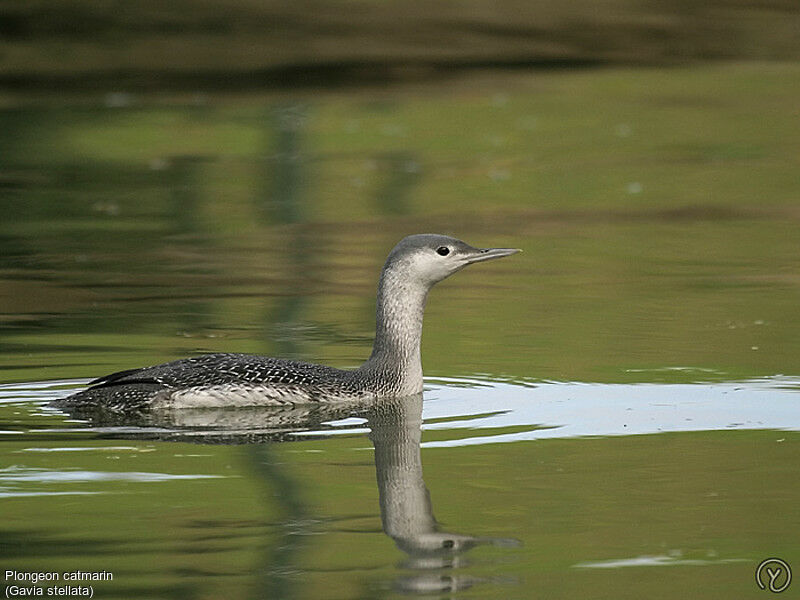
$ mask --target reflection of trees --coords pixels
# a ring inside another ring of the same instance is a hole
[[[275,143],[268,158],[271,168],[266,171],[269,175],[268,191],[264,198],[257,199],[263,210],[266,223],[288,224],[305,222],[308,218],[303,201],[303,185],[307,183],[308,173],[303,169],[307,162],[302,149],[303,136],[306,119],[306,107],[298,103],[285,103],[274,108],[271,112],[271,125],[275,135]]]
[[[282,512],[281,521],[283,525],[280,529],[277,542],[264,547],[259,561],[254,570],[256,581],[252,598],[275,599],[299,598],[292,574],[296,571],[295,563],[298,554],[303,551],[304,542],[308,539],[306,534],[312,533],[314,521],[310,519],[309,512],[302,495],[302,487],[297,480],[284,470],[271,454],[269,444],[253,444],[245,447],[250,467],[255,476],[264,486],[269,498],[269,503],[276,502]],[[277,494],[272,492],[279,489]]]
[[[411,152],[394,152],[384,154],[378,157],[378,166],[384,174],[379,188],[376,194],[377,206],[382,215],[403,215],[409,213],[409,196],[420,176],[420,166]]]
[[[275,134],[275,144],[263,171],[267,177],[266,194],[257,201],[265,228],[271,224],[296,225],[304,222],[308,219],[303,190],[309,179],[306,156],[302,150],[304,129],[306,120],[306,107],[298,103],[286,103],[271,110],[271,126]],[[289,228],[289,240],[284,249],[284,257],[291,272],[284,278],[285,284],[282,293],[265,313],[264,335],[270,341],[274,351],[282,357],[299,358],[305,355],[301,348],[302,337],[298,326],[307,305],[308,290],[298,282],[311,280],[313,271],[319,257],[317,250],[320,246],[318,239],[301,226]]]
[[[205,165],[211,163],[213,159],[209,157],[190,155],[172,156],[164,165],[163,176],[170,193],[168,202],[165,207],[164,215],[168,229],[178,234],[185,234],[196,235],[200,233],[210,234],[203,225],[200,217],[203,192],[200,182],[203,171]]]
[[[317,153],[307,144],[308,105],[288,100],[247,117],[245,123],[269,142],[252,156],[215,158],[214,147],[200,137],[198,143],[164,143],[164,135],[176,135],[183,122],[208,128],[210,138],[230,123],[224,109],[214,106],[152,106],[140,102],[115,108],[100,105],[40,106],[0,109],[0,214],[0,268],[22,270],[24,276],[67,288],[77,287],[91,290],[93,305],[87,306],[84,293],[63,305],[78,307],[40,317],[33,297],[30,319],[18,322],[18,334],[36,333],[46,319],[48,329],[59,333],[182,332],[192,337],[215,327],[214,312],[227,295],[230,277],[250,283],[253,275],[236,264],[247,248],[265,241],[271,252],[280,252],[280,272],[264,286],[267,308],[239,318],[262,326],[265,351],[289,357],[309,356],[301,341],[307,337],[303,321],[308,310],[309,290],[325,265],[324,237],[306,224],[314,220],[313,165],[338,158]],[[418,178],[417,160],[406,150],[363,157],[377,165],[372,201],[379,216],[407,213],[407,199]],[[148,156],[148,133],[137,129],[153,115],[153,122],[176,122],[176,132],[152,129],[155,150]],[[243,196],[235,173],[257,167],[259,177]],[[250,240],[240,246],[230,244],[230,235],[244,219]],[[102,146],[114,146],[113,131],[121,136],[112,158],[102,153]],[[234,165],[229,179],[219,177],[221,167]],[[78,153],[68,151],[74,141],[83,150]],[[171,154],[163,147],[182,149]]]
[[[307,282],[316,280],[315,274],[322,268],[323,244],[318,232],[313,233],[302,224],[313,221],[314,212],[305,190],[313,176],[309,169],[310,155],[304,148],[305,129],[308,118],[308,106],[298,102],[286,102],[273,108],[270,114],[271,131],[274,135],[274,143],[267,153],[267,160],[263,171],[266,177],[264,197],[256,200],[265,227],[272,225],[290,225],[284,257],[287,261],[289,272],[284,279],[284,288],[266,313],[265,324],[266,335],[274,352],[285,357],[300,358],[308,354],[302,350],[302,317],[308,303],[309,291]],[[375,202],[378,213],[384,216],[406,214],[408,210],[408,197],[419,176],[419,166],[411,152],[397,152],[376,156],[376,163],[379,167],[381,175],[375,195]]]

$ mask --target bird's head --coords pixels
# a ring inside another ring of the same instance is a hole
[[[437,234],[419,234],[406,237],[395,246],[387,258],[385,270],[430,287],[468,265],[511,255],[521,251],[514,248],[476,248],[456,238]]]

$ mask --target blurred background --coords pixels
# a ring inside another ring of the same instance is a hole
[[[795,0],[434,0],[49,0],[0,1],[0,493],[5,525],[0,547],[5,566],[23,571],[112,570],[116,579],[96,590],[102,598],[404,598],[414,590],[429,598],[602,598],[747,597],[759,562],[772,555],[800,565],[797,462],[800,335],[800,4]],[[368,357],[373,335],[375,285],[386,254],[405,234],[448,233],[478,246],[520,247],[524,253],[467,269],[437,286],[429,298],[422,351],[426,377],[424,411],[396,427],[396,455],[419,458],[420,424],[423,462],[401,470],[430,491],[430,504],[417,519],[485,540],[516,538],[522,543],[411,559],[384,533],[371,446],[363,418],[296,426],[257,415],[253,427],[289,444],[202,445],[204,421],[168,442],[151,439],[163,433],[91,426],[41,406],[104,374],[208,351],[254,352],[351,367]]]
[[[800,329],[796,318],[800,275],[798,210],[800,5],[790,0],[743,1],[611,0],[586,2],[330,0],[288,2],[220,1],[7,0],[0,5],[0,363],[4,382],[83,377],[199,352],[221,350],[261,352],[352,366],[369,354],[375,281],[386,252],[405,234],[429,231],[451,234],[477,245],[520,246],[524,255],[470,270],[439,287],[430,302],[424,349],[426,374],[486,373],[514,378],[613,381],[695,378],[698,372],[740,377],[796,372]]]
[[[21,87],[100,88],[121,84],[138,90],[248,88],[325,85],[437,77],[456,71],[480,68],[526,68],[689,64],[704,60],[792,60],[798,58],[800,7],[791,0],[711,0],[699,3],[682,0],[521,1],[449,0],[437,2],[381,0],[300,0],[296,2],[241,0],[188,0],[123,2],[111,0],[5,0],[2,10],[2,76],[5,83]]]

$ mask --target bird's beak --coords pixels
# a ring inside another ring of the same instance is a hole
[[[522,251],[521,249],[511,248],[488,248],[486,249],[478,249],[476,254],[468,257],[467,262],[469,264],[500,258],[518,253]]]

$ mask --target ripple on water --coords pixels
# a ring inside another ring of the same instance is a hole
[[[427,432],[423,447],[447,447],[558,438],[620,436],[669,432],[749,429],[800,430],[800,410],[798,403],[799,377],[775,376],[744,381],[677,384],[602,384],[578,382],[520,382],[482,378],[438,378],[427,381],[423,417],[423,429]],[[108,434],[182,433],[171,427],[94,427],[86,423],[67,420],[60,412],[41,405],[68,394],[86,381],[79,380],[0,386],[0,406],[14,410],[14,419],[2,419],[3,431],[10,434],[88,432]],[[364,416],[355,414],[317,421],[322,425],[291,428],[282,427],[286,439],[302,436],[362,435],[367,432]],[[237,431],[266,430],[258,410],[250,414],[240,411],[235,422]],[[196,439],[199,430],[224,430],[218,419],[204,426],[201,419],[194,419],[185,434]],[[43,447],[38,445],[20,450],[25,452],[92,451],[91,447]],[[119,446],[116,450],[143,452],[146,448]]]
[[[496,383],[488,395],[486,389],[464,387],[455,390],[446,386],[433,386],[425,404],[425,429],[430,431],[460,429],[468,432],[488,428],[500,431],[504,428],[530,426],[529,430],[486,436],[465,435],[459,439],[423,442],[426,447],[455,446],[552,438],[587,437],[652,434],[665,432],[749,429],[800,430],[800,422],[796,378],[778,376],[742,382],[680,384],[619,384],[547,383],[523,387],[509,383]],[[465,416],[486,411],[489,406],[497,411],[479,418],[431,422],[458,414]]]

